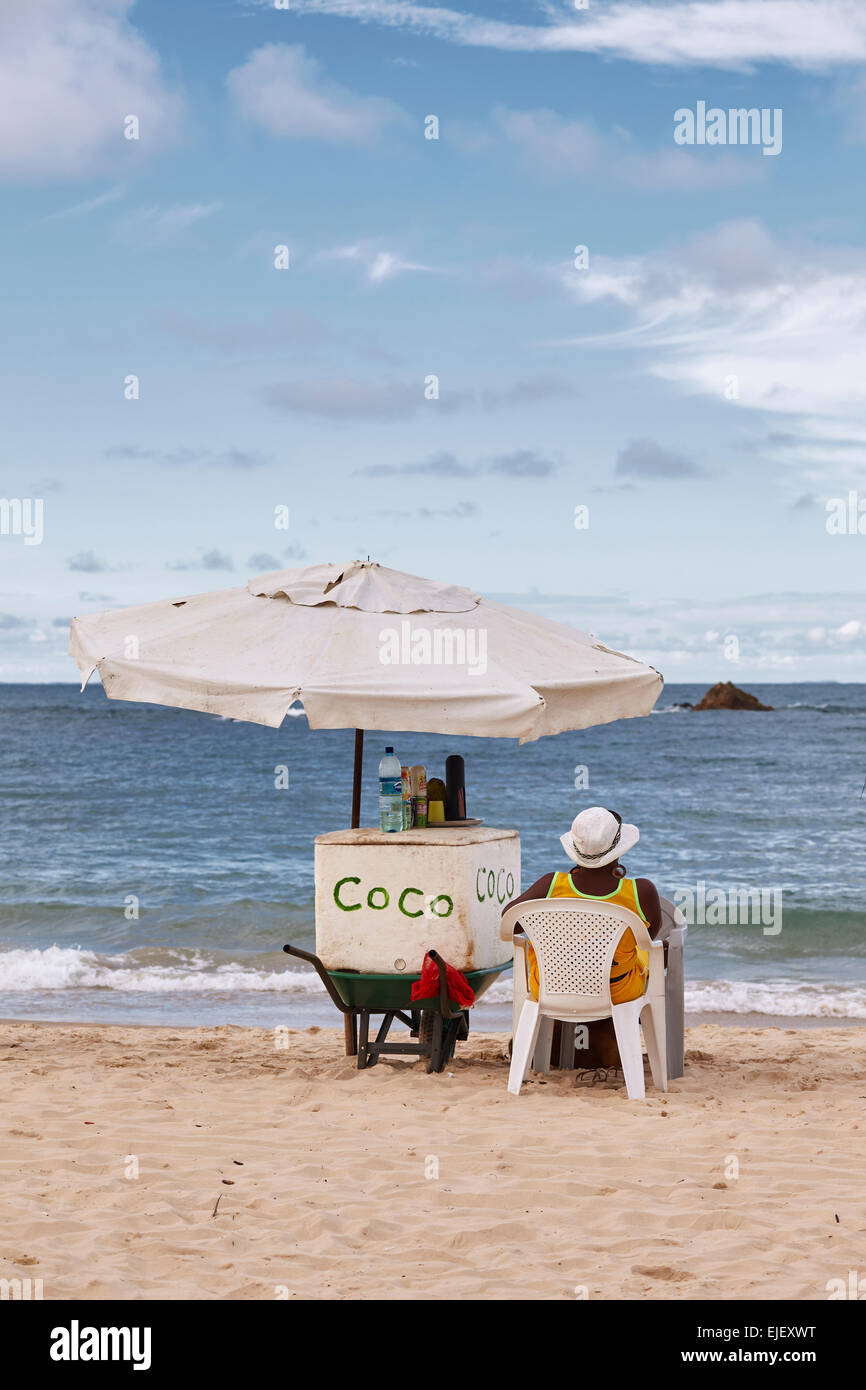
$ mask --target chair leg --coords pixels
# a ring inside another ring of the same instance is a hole
[[[536,1072],[543,1074],[548,1074],[550,1070],[554,1022],[553,1018],[542,1016],[540,1019],[537,1039],[534,1051],[534,1060],[530,1061]]]
[[[562,1069],[575,1070],[575,1044],[576,1024],[560,1021],[560,1042],[558,1060],[558,1067]]]
[[[630,1099],[645,1099],[645,1089],[642,1051],[640,1037],[639,1017],[642,1000],[639,999],[612,1006],[612,1016],[627,1092]]]
[[[684,1003],[683,950],[681,941],[671,943],[669,950],[665,997],[666,1005],[666,1034],[667,1068],[669,1079],[678,1078],[684,1074]]]
[[[663,1092],[668,1091],[665,1005],[663,998],[650,1000],[645,1004],[640,1020],[644,1033],[654,1086]]]
[[[534,1050],[540,1022],[538,1001],[526,1000],[523,1005],[513,1039],[512,1056],[507,1089],[510,1094],[519,1095],[521,1085],[526,1077]]]

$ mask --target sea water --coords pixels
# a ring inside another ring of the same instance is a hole
[[[0,1017],[181,1024],[339,1024],[317,977],[281,952],[285,941],[313,950],[313,838],[351,822],[353,731],[311,731],[299,708],[277,730],[196,713],[108,700],[95,680],[82,695],[74,685],[0,685]],[[692,905],[686,960],[687,1006],[692,1016],[736,1019],[751,1015],[839,1024],[866,1020],[866,686],[853,684],[749,685],[775,713],[692,712],[705,687],[668,685],[653,715],[526,743],[390,732],[404,759],[442,777],[447,754],[463,754],[471,809],[491,826],[516,827],[521,833],[524,887],[549,870],[568,867],[558,841],[579,808],[602,803],[640,826],[641,839],[625,860],[630,874],[653,878],[662,893]],[[511,983],[506,974],[473,1013],[473,1027],[506,1027]],[[377,824],[377,757],[384,739],[367,738],[361,824]]]

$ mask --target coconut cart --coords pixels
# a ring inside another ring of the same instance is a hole
[[[168,705],[279,727],[293,703],[302,703],[310,728],[353,728],[355,736],[351,827],[316,843],[316,952],[305,954],[344,1017],[346,1050],[368,1064],[401,1044],[386,1041],[393,1022],[408,1023],[413,1045],[439,1067],[466,1025],[447,1000],[411,1007],[411,984],[428,949],[467,975],[478,997],[511,962],[511,947],[498,939],[498,920],[505,902],[520,892],[519,838],[516,831],[473,827],[440,827],[389,834],[359,826],[364,729],[514,738],[522,741],[650,713],[663,685],[659,672],[577,630],[489,600],[467,588],[419,578],[368,561],[285,570],[253,578],[244,586],[73,618],[70,650],[85,683],[97,671],[108,698]],[[368,1025],[372,1014],[383,1014],[383,1023],[371,1043]]]

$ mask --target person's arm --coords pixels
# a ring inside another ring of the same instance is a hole
[[[651,937],[655,938],[662,927],[662,915],[659,894],[653,882],[643,877],[635,880],[640,905],[649,924]]]
[[[652,881],[644,878],[635,879],[635,884],[641,908],[648,922],[650,936],[655,940],[662,927],[662,913],[658,891]],[[667,959],[667,945],[665,941],[665,962]]]

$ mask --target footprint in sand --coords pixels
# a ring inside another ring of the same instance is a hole
[[[671,1282],[682,1282],[692,1278],[691,1273],[671,1266],[647,1266],[638,1265],[630,1267],[632,1273]]]

